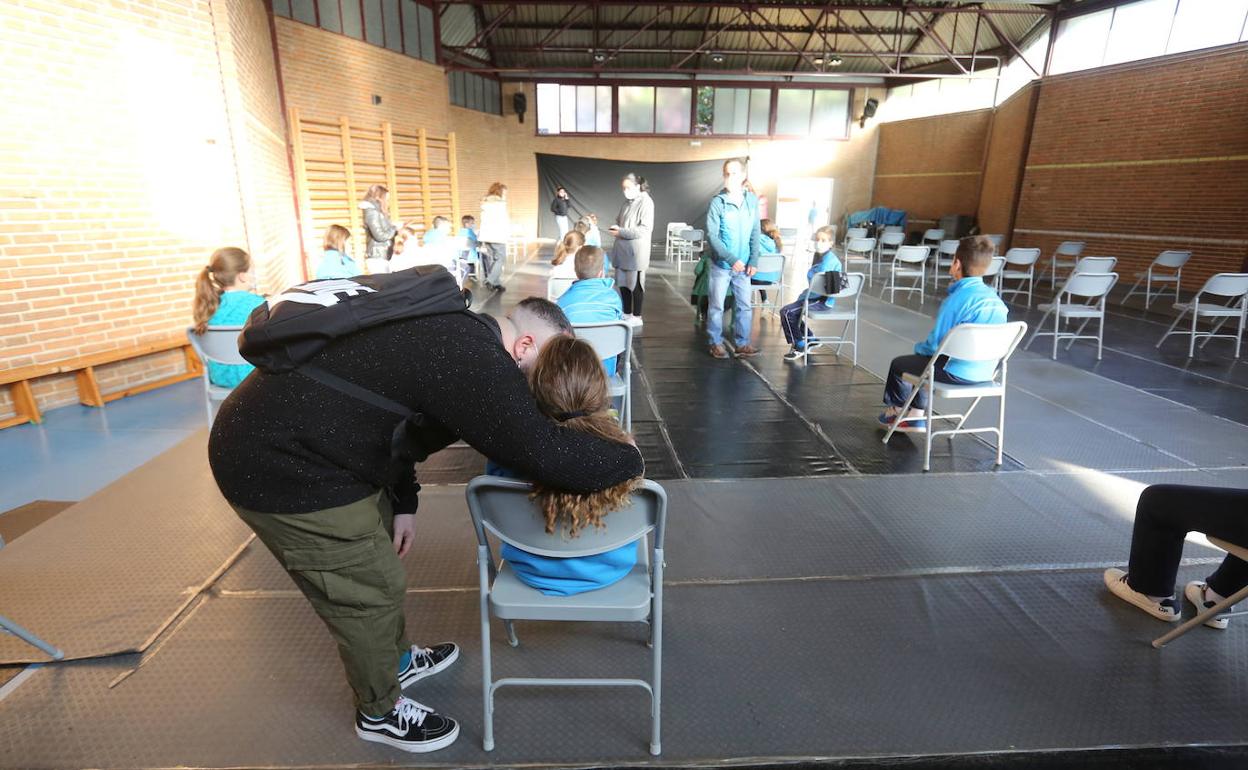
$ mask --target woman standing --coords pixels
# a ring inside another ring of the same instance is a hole
[[[400,228],[392,223],[388,215],[388,189],[379,183],[369,186],[364,199],[358,206],[363,212],[363,218],[366,234],[367,247],[365,255],[370,272],[389,272],[389,261],[392,255],[394,237]]]
[[[625,320],[635,326],[640,326],[644,288],[644,272],[648,269],[654,220],[654,204],[648,192],[649,188],[644,178],[630,172],[622,179],[621,186],[626,201],[619,213],[615,224],[609,230],[615,239],[611,252],[611,261],[616,269],[616,281],[620,292]]]
[[[494,182],[481,202],[481,210],[478,251],[483,264],[484,286],[504,292],[501,282],[503,262],[506,256],[506,245],[510,232],[510,227],[506,199],[508,187],[500,182]]]

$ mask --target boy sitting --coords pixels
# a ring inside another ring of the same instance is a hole
[[[611,280],[605,277],[605,253],[601,248],[587,245],[579,248],[574,257],[574,266],[577,279],[559,298],[557,303],[572,324],[597,323],[623,319],[622,301]],[[609,377],[616,372],[616,359],[612,358],[602,361]]]

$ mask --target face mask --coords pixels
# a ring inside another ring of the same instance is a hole
[[[818,254],[824,254],[831,248],[831,244],[827,243],[822,243],[816,240],[814,250]]]
[[[639,189],[636,187],[630,187],[623,190],[624,197],[628,200],[632,200],[636,198],[639,193]]]

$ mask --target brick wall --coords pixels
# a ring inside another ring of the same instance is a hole
[[[1086,253],[1119,257],[1118,272],[1128,281],[1164,248],[1190,249],[1194,256],[1184,272],[1184,286],[1193,291],[1210,273],[1238,269],[1248,252],[1248,217],[1244,217],[1248,189],[1248,44],[1237,45],[1045,79],[1041,90],[1015,229],[1015,244],[1041,246],[1047,256],[1061,239],[1086,240]]]
[[[907,211],[911,220],[936,220],[947,214],[974,214],[978,207],[983,159],[992,120],[992,110],[975,111],[884,123],[879,129],[879,147],[875,165],[875,189],[872,199],[875,204]]]
[[[1003,249],[1010,248],[1010,234],[1013,224],[1014,209],[1026,151],[1035,100],[1039,86],[1032,84],[1018,91],[996,109],[990,126],[977,213],[981,232],[1004,234]]]

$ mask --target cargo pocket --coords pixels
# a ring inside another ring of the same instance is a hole
[[[323,617],[368,615],[393,606],[396,600],[394,581],[388,574],[387,556],[398,562],[393,553],[378,549],[377,536],[363,540],[340,542],[328,541],[318,546],[293,548],[283,554],[287,569],[310,588],[309,597]],[[401,599],[403,587],[400,583],[397,595]]]

